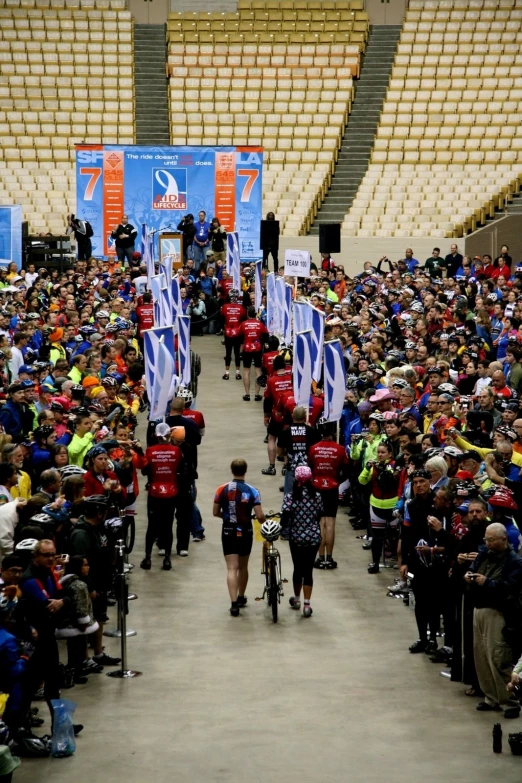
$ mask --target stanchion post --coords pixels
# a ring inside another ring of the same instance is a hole
[[[124,564],[124,558],[125,546],[124,541],[120,539],[116,545],[118,556],[118,572],[117,576],[118,580],[118,625],[120,630],[121,648],[121,668],[110,672],[106,675],[115,678],[132,678],[141,676],[142,672],[131,670],[127,668],[127,645],[126,640],[127,636],[126,625],[126,614],[128,609],[127,602],[127,588]]]

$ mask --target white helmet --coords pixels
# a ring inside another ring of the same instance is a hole
[[[278,520],[268,519],[261,525],[261,535],[268,541],[272,541],[276,540],[279,536],[281,532],[281,525]]]
[[[21,551],[32,552],[38,543],[38,539],[30,538],[28,539],[24,539],[16,545],[15,551],[19,552]]]
[[[60,477],[64,480],[72,476],[83,476],[87,471],[79,466],[73,465],[67,465],[59,469]]]
[[[192,402],[193,398],[193,394],[189,389],[185,388],[179,388],[177,392],[177,397],[185,399],[185,403],[189,403]]]

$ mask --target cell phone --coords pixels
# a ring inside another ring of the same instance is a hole
[[[470,573],[472,574],[469,574],[469,578],[474,580],[475,579],[477,578],[478,574],[474,573]]]
[[[58,555],[55,559],[55,563],[66,564],[69,562],[70,558],[71,557],[67,554],[61,554],[63,555]]]

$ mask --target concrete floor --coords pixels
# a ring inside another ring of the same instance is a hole
[[[130,582],[140,599],[131,603],[130,624],[139,634],[128,640],[129,665],[144,672],[139,679],[121,681],[93,674],[88,684],[63,693],[78,702],[76,719],[86,725],[73,758],[25,761],[14,777],[15,783],[91,783],[122,780],[126,783],[194,783],[329,782],[386,783],[501,780],[506,783],[520,780],[522,760],[509,754],[507,732],[522,730],[522,721],[504,721],[504,754],[493,755],[491,734],[494,717],[474,711],[477,701],[463,696],[464,687],[439,677],[439,668],[423,656],[410,656],[407,647],[416,637],[413,613],[399,601],[387,598],[384,591],[396,571],[370,577],[366,572],[367,558],[342,512],[338,515],[337,572],[318,572],[313,597],[314,616],[308,621],[288,608],[289,589],[282,603],[280,622],[274,626],[265,605],[253,600],[261,592],[260,544],[254,545],[248,607],[239,618],[230,618],[220,542],[220,524],[211,517],[213,491],[227,478],[231,458],[244,455],[249,463],[248,479],[260,488],[265,510],[280,508],[279,478],[261,476],[266,456],[260,403],[242,402],[242,382],[221,380],[223,351],[219,337],[210,336],[193,340],[203,364],[197,407],[204,412],[208,427],[200,453],[199,501],[207,531],[207,541],[191,545],[189,559],[176,558],[171,573],[160,571],[161,558],[154,554],[153,571],[140,571],[144,525],[142,494],[138,546],[131,559],[136,565]],[[287,543],[281,543],[284,576],[291,577],[291,564]],[[119,641],[107,638],[107,651],[117,654]]]

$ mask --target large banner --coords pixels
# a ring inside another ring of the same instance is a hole
[[[78,145],[76,149],[77,215],[90,221],[94,231],[92,242],[94,255],[105,256],[116,253],[111,234],[125,213],[136,228],[145,222],[149,231],[168,228],[175,229],[184,215],[191,212],[197,222],[199,211],[204,210],[208,221],[217,216],[227,231],[238,231],[240,256],[245,260],[255,260],[260,257],[260,222],[262,215],[262,176],[263,156],[262,147],[147,147],[111,145]]]
[[[11,262],[16,262],[18,269],[20,269],[22,264],[22,207],[19,205],[11,206],[0,206],[0,266],[5,267]]]

